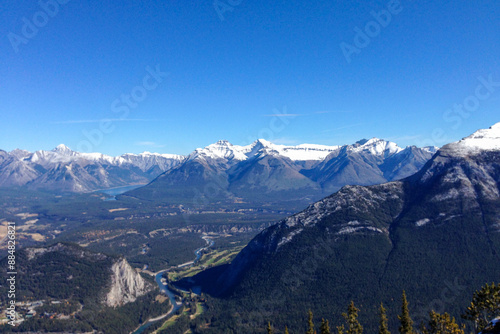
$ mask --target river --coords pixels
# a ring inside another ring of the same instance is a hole
[[[164,285],[161,281],[164,272],[163,271],[156,274],[155,279],[156,282],[160,288],[160,290],[164,292],[168,297],[170,302],[173,307],[168,313],[160,317],[153,320],[153,321],[149,320],[132,333],[134,334],[140,334],[146,329],[156,322],[160,320],[165,319],[171,316],[181,307],[182,303],[177,304],[175,298],[175,294],[169,289],[167,285]]]
[[[182,303],[177,304],[174,292],[169,289],[168,285],[164,285],[161,281],[163,274],[166,270],[158,272],[155,276],[155,280],[159,287],[168,297],[173,307],[168,313],[156,318],[152,320],[149,320],[132,333],[135,334],[140,334],[154,323],[160,320],[165,320],[174,314],[182,305]],[[194,252],[196,257],[191,266],[197,262],[201,257],[204,250],[214,245],[214,241],[205,236],[201,238],[207,243],[207,246],[198,249]]]
[[[195,251],[196,258],[194,261],[195,264],[200,259],[202,255],[202,251],[211,247],[214,245],[214,241],[208,237],[205,236],[201,238],[207,243],[207,246],[200,248]]]

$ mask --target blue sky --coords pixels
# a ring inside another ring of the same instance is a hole
[[[480,1],[306,1],[216,0],[192,2],[156,1],[139,2],[126,0],[118,2],[61,0],[21,1],[5,0],[0,5],[0,149],[51,149],[62,142],[76,150],[101,152],[113,155],[146,151],[184,154],[224,138],[235,144],[247,144],[259,137],[281,144],[314,143],[332,145],[352,143],[362,138],[378,137],[395,141],[401,145],[442,145],[500,121],[500,4],[497,0]]]

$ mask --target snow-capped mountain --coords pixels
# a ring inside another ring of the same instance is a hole
[[[188,156],[188,160],[192,160],[198,158],[221,159],[240,161],[246,160],[253,157],[257,154],[278,155],[289,158],[294,161],[323,160],[329,154],[341,146],[330,146],[309,144],[305,144],[294,146],[277,145],[263,139],[259,139],[249,145],[241,146],[232,144],[226,140],[221,140],[204,148],[198,148]]]
[[[262,149],[269,154],[279,155],[288,158],[293,161],[316,161],[323,160],[326,156],[340,147],[341,146],[331,146],[311,144],[304,144],[293,146],[277,145],[263,139],[260,139],[250,145],[243,148],[249,153],[245,154],[249,157],[255,156],[255,153]]]
[[[220,140],[213,144],[209,145],[204,148],[198,148],[188,156],[187,160],[202,159],[211,159],[215,160],[220,159],[240,161],[247,159],[246,152],[247,147],[243,146],[233,145],[226,140]]]
[[[23,151],[17,150],[10,154],[4,151],[0,151],[0,186],[6,187],[24,185],[37,178],[41,173],[35,169],[35,165],[30,164],[24,160],[24,156]]]
[[[0,151],[0,186],[4,187],[19,186],[25,186],[32,189],[41,189],[74,192],[87,192],[99,189],[122,186],[133,184],[147,183],[162,173],[183,161],[186,157],[178,155],[159,154],[146,152],[141,154],[125,154],[116,158],[99,153],[82,153],[74,151],[62,144],[50,151],[39,150],[33,153],[18,149],[11,152]]]
[[[284,200],[309,202],[314,199],[318,199],[347,184],[370,185],[405,177],[414,173],[426,163],[433,155],[433,148],[422,149],[414,147],[400,148],[395,143],[375,138],[350,145],[340,146],[330,146],[307,144],[295,146],[276,145],[260,138],[250,145],[242,146],[234,145],[224,140],[219,141],[204,148],[198,148],[188,156],[184,162],[170,169],[146,186],[129,192],[127,196],[168,201],[180,201],[185,204],[213,203],[221,201],[279,201]]]

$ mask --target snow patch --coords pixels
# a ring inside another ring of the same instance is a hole
[[[346,224],[350,226],[360,225],[361,223],[359,221],[355,220],[354,221],[350,221]]]
[[[303,230],[303,228],[302,228],[295,230],[288,234],[288,236],[282,238],[279,243],[278,242],[277,248],[280,248],[282,245],[291,241],[295,235],[300,234]]]
[[[370,226],[366,226],[356,227],[348,226],[340,229],[337,233],[337,235],[350,234],[364,229],[375,232],[379,233],[383,233],[383,231],[381,229]]]
[[[419,227],[423,226],[427,224],[431,221],[429,218],[423,218],[425,219],[421,219],[415,222],[415,226]]]

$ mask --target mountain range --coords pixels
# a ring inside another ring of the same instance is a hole
[[[276,145],[261,139],[247,146],[233,145],[227,141],[219,141],[202,149],[197,149],[185,158],[183,162],[166,171],[146,186],[127,192],[124,196],[142,199],[189,203],[195,207],[205,204],[225,202],[234,203],[302,200],[309,203],[335,191],[346,184],[367,185],[375,184],[402,178],[415,173],[429,160],[436,151],[435,147],[418,148],[414,146],[401,148],[394,143],[376,138],[363,140],[351,145],[337,146],[328,146],[307,144],[295,146]]]
[[[375,332],[379,306],[382,301],[389,311],[392,330],[397,331],[396,315],[399,311],[401,291],[406,290],[410,303],[410,310],[417,325],[428,318],[428,311],[449,312],[458,317],[470,303],[473,292],[485,283],[497,280],[500,275],[500,122],[488,129],[480,130],[458,142],[445,145],[416,173],[402,180],[370,186],[348,186],[262,231],[237,256],[230,265],[203,272],[189,281],[202,286],[205,291],[221,298],[214,319],[226,319],[213,326],[215,332],[232,328],[234,332],[253,332],[271,320],[276,329],[287,327],[294,331],[302,330],[308,310],[312,310],[318,319],[325,318],[338,325],[351,299],[360,307],[360,318],[366,325],[367,332]]]
[[[140,154],[127,154],[117,157],[113,157],[98,153],[85,153],[75,152],[62,144],[50,151],[37,151],[33,153],[19,149],[9,152],[0,150],[0,187],[17,187],[24,186],[30,189],[41,189],[65,192],[88,192],[100,189],[110,188],[135,184],[147,183],[162,173],[183,161],[184,157],[179,155],[151,153],[147,152]]]
[[[0,187],[22,187],[63,192],[86,192],[135,184],[149,184],[125,195],[142,199],[184,202],[191,200],[194,206],[221,201],[238,202],[242,201],[298,199],[310,202],[334,191],[347,184],[368,185],[399,179],[412,174],[421,168],[436,151],[435,147],[418,148],[414,146],[401,148],[394,143],[376,138],[360,141],[352,145],[332,146],[306,144],[295,146],[277,145],[261,139],[247,146],[233,145],[227,141],[222,140],[203,148],[197,149],[187,156],[144,152],[140,154],[129,154],[113,157],[98,153],[82,153],[73,151],[62,144],[50,151],[37,151],[33,153],[19,149],[9,152],[0,150]]]

